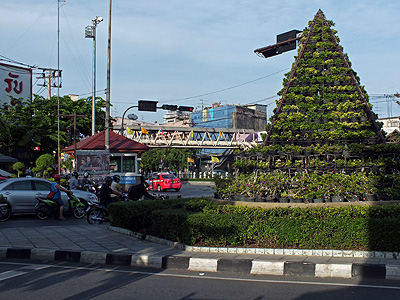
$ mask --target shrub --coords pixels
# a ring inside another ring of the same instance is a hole
[[[112,225],[191,245],[229,247],[231,246],[246,247],[277,248],[324,249],[387,251],[399,252],[400,248],[398,237],[400,233],[400,204],[377,206],[317,207],[307,208],[294,208],[290,207],[265,209],[242,206],[220,205],[208,202],[204,199],[172,199],[167,201],[146,201],[114,203],[110,205],[110,211],[112,218]]]

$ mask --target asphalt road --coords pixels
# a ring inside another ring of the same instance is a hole
[[[214,186],[213,182],[195,182],[191,183],[183,183],[180,191],[170,190],[159,192],[155,190],[149,191],[153,194],[158,195],[162,195],[167,198],[173,199],[174,198],[181,198],[204,197],[208,197],[213,196],[214,192]],[[49,220],[42,221],[38,220],[35,215],[25,215],[23,216],[13,216],[6,222],[0,222],[0,228],[10,228],[20,226],[26,226],[24,227],[32,226],[36,227],[45,225],[46,226],[59,225],[59,221],[52,218],[47,219]],[[66,215],[67,220],[69,225],[76,225],[78,224],[87,223],[86,216],[80,220],[75,219],[72,215]]]
[[[214,183],[212,182],[204,182],[200,181],[196,182],[184,182],[180,191],[178,193],[174,190],[168,190],[163,192],[159,192],[155,190],[151,190],[150,192],[154,194],[166,196],[172,198],[183,197],[181,198],[202,197],[209,197],[214,195]]]
[[[322,299],[326,300],[335,299],[400,299],[400,282],[381,281],[365,282],[357,282],[353,280],[344,280],[310,279],[302,280],[298,278],[225,274],[215,274],[211,273],[158,271],[128,267],[106,267],[97,265],[67,264],[37,264],[21,262],[0,262],[0,287],[2,299],[52,299],[56,298],[63,299],[182,299],[190,300],[205,299],[258,299]]]

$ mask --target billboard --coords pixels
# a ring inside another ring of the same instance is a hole
[[[109,174],[110,170],[110,156],[109,151],[105,150],[77,150],[76,152],[77,166],[77,170],[80,175],[84,175],[85,171],[91,175],[102,175]]]
[[[17,99],[21,98],[25,101],[31,99],[32,95],[32,69],[24,68],[0,63],[0,104],[11,103],[11,99],[10,96]]]

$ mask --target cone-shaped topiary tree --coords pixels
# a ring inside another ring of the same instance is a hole
[[[221,194],[225,197],[235,194],[258,195],[293,195],[293,197],[311,199],[339,195],[346,196],[347,201],[364,198],[364,195],[378,193],[387,197],[400,198],[400,176],[396,175],[400,167],[400,144],[386,143],[383,132],[371,105],[368,101],[368,95],[351,65],[348,56],[344,53],[332,21],[327,20],[320,9],[313,19],[303,31],[299,43],[298,52],[290,72],[286,73],[283,82],[283,89],[277,94],[281,97],[267,127],[267,136],[263,144],[245,152],[238,152],[233,165],[241,174],[229,183]],[[243,184],[244,177],[249,183]],[[221,192],[220,186],[216,191]]]
[[[356,143],[371,144],[382,143],[384,139],[380,127],[376,122],[377,116],[372,112],[365,89],[360,84],[359,79],[352,69],[347,55],[343,53],[343,49],[339,44],[339,38],[335,35],[337,31],[332,29],[334,22],[326,20],[324,13],[319,9],[313,20],[309,22],[309,26],[303,30],[302,37],[299,43],[298,54],[290,72],[286,74],[283,84],[284,88],[278,93],[281,97],[277,105],[265,143],[266,145],[276,143],[284,144],[309,145],[314,143],[325,144],[343,144]]]

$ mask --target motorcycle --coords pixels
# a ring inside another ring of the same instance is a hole
[[[105,222],[110,222],[109,212],[107,208],[99,202],[97,201],[92,201],[88,202],[88,208],[86,212],[88,224],[101,224]]]
[[[98,201],[88,201],[88,207],[86,212],[88,224],[101,224],[105,222],[110,222],[110,217],[109,212],[106,206],[105,206]],[[128,195],[124,194],[123,193],[124,197],[119,201],[129,201]],[[164,200],[167,199],[163,196],[158,196],[157,199],[160,200]]]
[[[36,211],[36,216],[41,220],[46,220],[49,216],[53,215],[58,216],[59,210],[59,206],[57,202],[52,199],[37,197],[38,202],[35,207]],[[80,219],[84,217],[86,212],[85,210],[85,206],[76,196],[68,194],[69,200],[68,199],[69,204],[69,212],[73,214],[75,218]]]
[[[7,202],[5,197],[1,194],[0,195],[0,222],[4,222],[8,220],[11,216],[11,211],[10,206]]]
[[[83,187],[82,189],[88,192],[90,192],[97,195],[98,197],[100,190],[100,186],[98,186],[94,183],[86,183],[82,185],[84,186]]]

